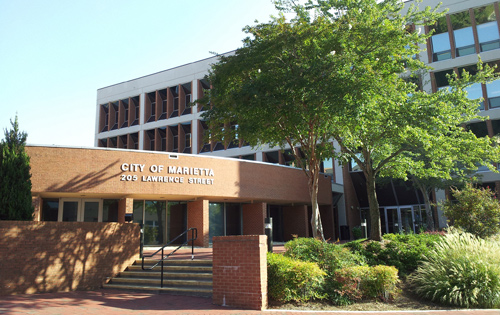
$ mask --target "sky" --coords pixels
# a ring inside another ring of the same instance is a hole
[[[1,139],[5,138],[3,130],[12,128],[10,122],[17,114],[20,129],[28,134],[27,144],[87,147],[94,146],[96,103],[97,89],[210,57],[213,52],[222,53],[242,47],[242,39],[246,36],[242,29],[245,25],[254,25],[256,20],[266,22],[277,12],[270,0],[134,0],[48,0],[0,0],[0,117]]]

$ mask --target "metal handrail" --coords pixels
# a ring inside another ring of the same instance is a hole
[[[152,254],[142,256],[142,270],[151,270],[157,266],[161,263],[161,286],[163,289],[164,261],[182,247],[186,245],[191,241],[192,253],[191,261],[194,259],[194,242],[197,238],[197,228],[190,228],[173,239],[165,245]],[[167,255],[164,255],[164,248],[170,245],[182,236],[188,233],[191,230],[191,238],[187,240]],[[144,268],[144,262],[145,258],[152,257],[160,252],[161,250],[161,259],[155,264],[150,268]]]

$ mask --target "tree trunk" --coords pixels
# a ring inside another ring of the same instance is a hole
[[[381,227],[380,214],[379,206],[376,194],[375,176],[370,176],[365,173],[366,177],[367,193],[368,197],[371,228],[370,235],[369,239],[376,241],[382,241]]]
[[[424,199],[426,216],[426,225],[427,230],[434,231],[435,229],[435,225],[433,216],[433,212],[430,204],[429,193],[429,191],[423,185],[419,185],[419,187],[423,195]]]
[[[321,219],[319,209],[318,201],[319,181],[319,169],[314,168],[310,168],[309,184],[309,188],[311,200],[312,210],[311,222],[312,230],[312,235],[314,238],[318,238],[325,241]]]

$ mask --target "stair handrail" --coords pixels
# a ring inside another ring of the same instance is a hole
[[[142,265],[141,263],[142,270],[151,270],[161,264],[161,286],[163,289],[164,261],[182,247],[190,243],[191,241],[191,247],[192,251],[191,260],[194,260],[194,242],[197,238],[197,228],[190,228],[185,231],[176,237],[152,254],[142,256]],[[164,256],[164,249],[171,244],[184,235],[190,232],[191,230],[191,238],[187,240],[172,251],[168,254]],[[157,262],[150,268],[144,268],[144,262],[145,258],[152,257],[160,252],[161,250],[161,257],[158,262]]]

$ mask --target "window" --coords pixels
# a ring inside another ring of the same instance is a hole
[[[182,124],[181,127],[182,127],[182,131],[184,138],[183,149],[183,153],[191,153],[192,139],[191,128],[191,124]]]
[[[132,98],[131,99],[131,108],[132,114],[133,116],[131,117],[132,123],[129,125],[131,126],[138,125],[139,123],[139,119],[140,115],[139,110],[139,96],[137,96]]]
[[[482,86],[481,83],[476,83],[464,89],[467,91],[469,100],[470,99],[476,99],[483,98]],[[470,75],[475,75],[477,72],[477,66],[475,65],[469,65],[471,66],[467,66],[459,68],[458,67],[458,72],[461,77],[463,72],[463,70],[467,71]],[[479,105],[479,110],[484,110],[484,101],[481,101]]]
[[[202,79],[203,80],[199,80],[199,98],[201,98],[205,95],[206,91],[210,89],[210,85],[209,84],[206,80]],[[205,105],[198,104],[198,108],[199,112],[206,110],[210,105],[210,103],[208,103]]]
[[[121,100],[121,105],[120,109],[122,114],[123,123],[120,126],[120,128],[123,128],[128,127],[129,119],[129,100],[127,99],[123,99],[125,100]]]
[[[111,137],[113,138],[109,138],[108,146],[112,148],[117,148],[117,137]]]
[[[451,75],[453,74],[453,70],[451,69],[449,70],[442,71],[436,72],[434,72],[434,76],[436,83],[437,90],[445,88],[449,88],[449,83],[447,75]]]
[[[451,58],[451,48],[449,36],[447,26],[446,19],[447,18],[443,17],[439,19],[433,28],[434,30],[434,35],[430,38],[431,42],[433,61],[439,61],[449,59]]]
[[[42,206],[41,220],[44,221],[58,221],[59,201],[59,199],[43,199]]]
[[[151,130],[147,130],[145,133],[144,146],[144,150],[149,150],[154,151],[155,149],[155,130],[153,129]]]
[[[474,9],[474,13],[477,25],[477,29],[480,51],[486,51],[500,48],[500,38],[498,30],[498,25],[496,19],[496,15],[494,7],[495,5],[491,4],[487,6]]]
[[[191,109],[190,105],[191,101],[191,82],[187,83],[186,83],[181,86],[183,91],[184,97],[184,102],[182,110],[182,115],[192,114],[191,113]]]
[[[171,87],[170,90],[173,97],[173,108],[172,113],[171,113],[169,118],[176,117],[180,116],[179,115],[179,87],[177,86],[173,87]]]
[[[162,128],[158,128],[158,132],[160,137],[161,143],[160,151],[167,151],[167,134],[166,127],[160,127]]]
[[[160,115],[158,119],[160,120],[168,118],[167,117],[167,89],[163,89],[165,90],[160,90],[159,93],[161,101],[161,111]]]
[[[172,139],[171,137],[172,142],[170,147],[170,152],[178,152],[179,148],[178,135],[178,126],[176,125],[174,126],[170,126],[169,128],[171,135],[172,133]]]
[[[204,121],[199,121],[199,127],[202,131],[202,137],[200,137],[199,141],[200,147],[200,151],[199,153],[209,152],[211,151],[211,147],[209,137],[209,129],[207,123]]]
[[[240,204],[226,203],[209,203],[209,238],[211,243],[213,236],[236,235],[241,235],[242,231],[242,212]]]
[[[147,94],[147,99],[149,103],[148,110],[149,108],[149,117],[147,121],[148,122],[152,122],[156,120],[156,92],[152,92]]]
[[[470,17],[469,11],[465,11],[463,12],[457,13],[450,16],[452,26],[456,49],[456,57],[463,56],[475,53],[475,46],[473,32]]]
[[[112,117],[113,121],[112,122],[111,129],[109,130],[113,130],[118,129],[119,111],[119,107],[118,102],[115,102],[111,103],[112,107],[111,106],[113,116]]]
[[[255,160],[255,154],[251,154],[247,155],[242,155],[240,158],[244,160]]]
[[[107,147],[107,141],[108,143],[107,139],[99,139],[99,147]]]
[[[265,154],[266,162],[275,164],[279,164],[279,151],[273,151],[271,152],[266,152]]]
[[[499,108],[500,106],[500,80],[497,80],[486,84],[487,95],[489,108]]]
[[[138,137],[139,137],[138,133],[132,133],[134,134],[130,134],[130,140],[131,142],[129,148],[137,150],[138,148]]]
[[[118,206],[119,200],[111,199],[105,199],[103,202],[103,211],[102,222],[117,222],[118,220]]]
[[[467,130],[469,130],[477,136],[475,137],[483,137],[488,136],[488,132],[486,123],[484,122],[480,122],[476,123],[472,123],[466,126]]]
[[[107,104],[102,104],[101,107],[101,132],[109,131],[108,130],[109,110],[109,105]]]
[[[119,148],[127,149],[128,136],[127,135],[123,135],[119,137]]]
[[[360,166],[358,164],[354,159],[351,159],[349,166],[349,171],[352,172],[362,172],[362,170]],[[363,160],[362,154],[361,153],[357,153],[356,156],[358,159]]]
[[[482,88],[482,87],[481,83],[476,83],[470,86],[465,89],[467,91],[469,100],[470,99],[478,99],[483,97]],[[484,101],[481,101],[479,105],[479,109],[482,110],[484,110]]]
[[[292,150],[290,149],[288,149],[283,152],[283,156],[285,165],[293,167],[299,167],[296,162],[295,159],[295,157]]]

